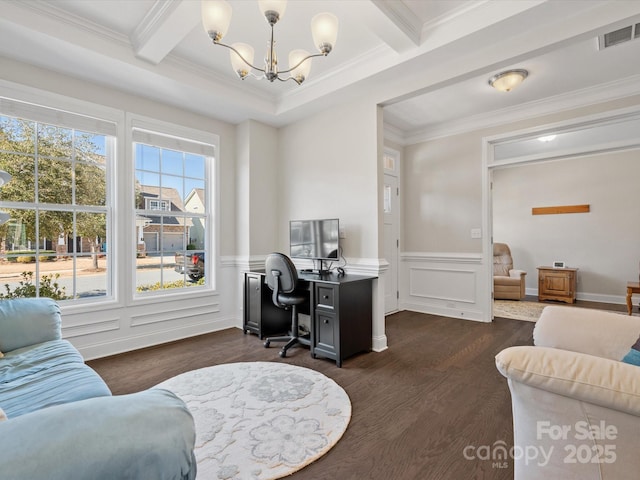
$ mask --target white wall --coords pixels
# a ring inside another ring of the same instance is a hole
[[[529,119],[500,126],[437,138],[433,140],[405,146],[402,167],[402,184],[403,220],[400,280],[401,289],[400,306],[406,309],[455,317],[486,321],[491,320],[490,283],[484,274],[486,262],[491,262],[490,252],[483,252],[483,239],[471,239],[471,229],[481,227],[483,223],[483,187],[482,144],[483,138],[582,117],[640,104],[640,97],[636,96],[542,116],[532,115]],[[577,261],[584,274],[580,291],[590,293],[592,298],[612,298],[613,292],[620,293],[620,282],[602,278],[595,272],[602,271],[604,260],[594,261],[592,269],[582,259],[568,255],[564,258],[537,258],[531,260],[533,266],[555,260]],[[614,248],[627,248],[625,266],[620,276],[623,282],[636,278],[638,230],[621,232],[633,236],[625,245],[616,243]],[[609,162],[601,162],[596,171],[605,181],[596,188],[604,190],[603,197],[617,188],[618,177],[609,172]],[[619,237],[617,229],[620,225],[607,216],[603,216],[603,229],[598,233],[613,238]],[[578,194],[572,194],[577,203],[592,203],[594,191],[586,201],[577,201]],[[529,274],[529,281],[538,276],[535,269]],[[516,247],[516,258],[526,255]],[[606,297],[592,297],[601,292]],[[542,188],[539,179],[536,187]],[[602,201],[597,209],[602,211]],[[638,177],[632,173],[628,177]],[[596,287],[596,283],[605,285]]]
[[[381,186],[382,125],[380,109],[370,100],[359,99],[296,122],[280,129],[279,136],[279,237],[278,245],[282,251],[287,252],[289,247],[289,221],[294,219],[339,218],[341,229],[345,230],[346,238],[340,240],[347,263],[346,273],[384,275],[381,266],[381,231],[379,227],[382,216]],[[384,281],[380,279],[373,282],[373,349],[377,351],[387,348],[384,321]]]
[[[579,299],[623,303],[627,282],[637,279],[638,272],[640,236],[640,194],[638,183],[640,176],[640,150],[506,168],[496,169],[493,174],[493,225],[494,241],[508,243],[518,268],[528,271],[526,286],[528,294],[537,295],[537,266],[551,265],[554,260],[564,261],[571,267],[579,268],[577,290]],[[582,214],[532,215],[532,207],[570,205],[590,204],[590,212]]]
[[[345,257],[351,262],[378,260],[379,255],[378,228],[379,203],[378,196],[377,107],[369,102],[353,102],[302,120],[280,129],[279,142],[279,173],[281,190],[279,197],[280,224],[279,247],[288,251],[288,222],[295,219],[340,218],[341,228],[345,228],[346,238],[341,241]]]

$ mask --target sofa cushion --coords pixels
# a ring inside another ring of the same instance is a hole
[[[629,351],[622,360],[623,362],[634,365],[640,366],[640,337],[639,337]]]
[[[51,298],[25,298],[21,299],[4,300],[0,302],[0,349],[5,355],[9,352],[23,347],[61,338],[61,317],[60,308]]]
[[[0,404],[10,419],[46,407],[94,397],[112,395],[104,381],[91,368],[86,365],[78,351],[67,340],[55,340],[21,348],[7,353],[0,361]]]

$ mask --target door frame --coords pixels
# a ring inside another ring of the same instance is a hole
[[[389,147],[384,147],[383,158],[383,187],[384,185],[384,178],[388,176],[395,178],[398,189],[395,196],[395,200],[398,206],[395,212],[395,217],[393,221],[393,235],[397,240],[397,246],[395,250],[395,258],[385,258],[389,266],[385,275],[392,275],[395,271],[395,276],[394,280],[396,288],[395,308],[391,309],[387,311],[386,298],[386,290],[385,293],[385,304],[384,309],[386,315],[399,311],[399,289],[400,253],[401,217],[400,174],[401,170],[400,166],[401,158],[401,154],[399,151]],[[385,159],[387,156],[393,159],[392,164],[390,169]],[[383,231],[385,222],[384,218],[385,214],[383,210]],[[384,192],[382,192],[383,197],[384,199]]]
[[[482,138],[482,227],[485,234],[482,242],[483,268],[482,277],[486,280],[481,284],[486,285],[479,299],[487,302],[483,312],[483,320],[488,322],[493,320],[493,267],[492,263],[493,227],[493,202],[492,193],[493,173],[495,169],[554,160],[563,160],[586,156],[618,151],[640,149],[640,137],[631,135],[609,142],[587,146],[577,144],[569,148],[553,149],[532,154],[496,159],[496,148],[502,145],[511,145],[550,135],[568,134],[627,122],[640,120],[640,106],[634,106],[597,114],[506,133]]]

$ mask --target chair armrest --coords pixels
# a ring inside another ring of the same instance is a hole
[[[590,355],[551,348],[526,346],[517,346],[505,349],[496,356],[496,366],[503,376],[513,381],[585,402],[640,416],[640,367]]]
[[[512,270],[509,270],[510,277],[519,278],[524,278],[525,275],[526,277],[527,272],[522,270],[514,269],[510,269]]]
[[[168,390],[153,389],[134,394],[110,397],[99,397],[47,408],[5,421],[0,423],[0,462],[3,480],[67,480],[72,479],[111,480],[116,479],[191,480],[195,478],[196,462],[193,453],[195,434],[193,418],[183,402]]]
[[[614,360],[621,360],[628,352],[640,335],[640,318],[605,311],[565,306],[546,306],[534,328],[533,336],[535,345],[579,352]]]
[[[61,320],[60,307],[50,298],[28,298],[20,299],[5,300],[0,302],[0,352],[6,352],[27,346],[54,340],[61,339]]]

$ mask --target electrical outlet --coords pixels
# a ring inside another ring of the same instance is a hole
[[[482,238],[482,233],[480,228],[472,228],[470,232],[471,234],[471,238],[474,239],[478,239]]]

